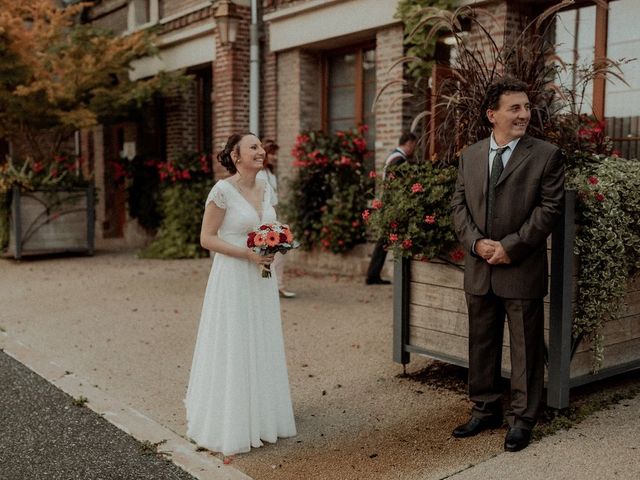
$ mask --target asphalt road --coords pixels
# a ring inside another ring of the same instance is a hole
[[[0,350],[0,480],[160,480],[193,480],[194,478],[156,452],[162,450],[162,446],[143,445],[108,422],[100,416],[72,398]]]

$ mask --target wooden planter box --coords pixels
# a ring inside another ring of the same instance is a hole
[[[94,249],[94,186],[79,189],[24,191],[17,187],[13,188],[12,197],[8,254],[18,259],[25,255],[71,252],[85,253],[92,256]]]
[[[607,322],[603,331],[605,346],[602,368],[595,374],[591,373],[592,354],[587,343],[582,341],[572,353],[572,331],[576,262],[573,250],[575,235],[575,192],[568,191],[566,197],[565,212],[551,238],[550,293],[545,299],[545,338],[548,354],[546,378],[548,406],[565,409],[569,404],[569,393],[572,388],[640,367],[640,277],[629,281],[626,306],[617,319]],[[463,269],[438,260],[428,263],[405,260],[396,263],[394,278],[394,361],[404,364],[409,362],[411,353],[422,354],[445,362],[468,367],[468,327],[467,310],[463,287]],[[502,371],[504,377],[510,377],[509,339],[508,327],[505,323]]]

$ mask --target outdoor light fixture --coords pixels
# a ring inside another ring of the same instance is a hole
[[[214,15],[219,32],[221,45],[225,45],[229,43],[234,43],[236,40],[240,15],[238,15],[236,6],[231,0],[220,0],[216,8]]]

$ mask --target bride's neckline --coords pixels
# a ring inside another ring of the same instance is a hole
[[[256,180],[256,184],[262,184],[262,195],[260,204],[261,208],[257,208],[244,194],[241,187],[237,183],[236,181],[232,181],[229,179],[222,180],[230,185],[255,212],[257,214],[260,221],[262,220],[264,211],[264,205],[266,190],[266,182],[262,180]]]

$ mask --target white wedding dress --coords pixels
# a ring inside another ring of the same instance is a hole
[[[251,447],[261,447],[262,441],[275,442],[280,437],[290,437],[296,434],[285,358],[276,275],[264,279],[257,265],[246,260],[217,253],[214,259],[206,290],[185,402],[188,426],[187,435],[202,447],[228,455],[249,451]],[[231,183],[221,179],[213,187],[206,201],[211,202],[226,210],[218,235],[225,241],[238,246],[246,246],[247,234],[261,224],[277,221],[273,205],[277,199],[265,181],[262,217]]]

